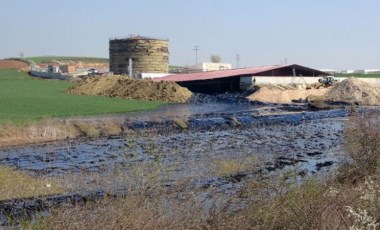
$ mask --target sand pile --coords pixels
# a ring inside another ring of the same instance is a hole
[[[349,78],[333,86],[331,90],[326,94],[326,101],[337,102],[344,102],[352,104],[365,105],[380,105],[380,89],[372,86],[358,79],[354,78]]]
[[[304,100],[310,96],[323,96],[327,91],[328,93],[329,88],[311,89],[306,89],[306,87],[290,87],[270,85],[265,85],[261,86],[260,85],[258,90],[246,98],[253,101],[258,101],[270,103],[289,103],[293,100],[297,100],[301,99]]]
[[[70,94],[93,95],[107,96],[139,100],[159,101],[183,103],[188,101],[192,94],[188,89],[180,86],[173,82],[155,82],[148,80],[135,79],[123,76],[103,76],[99,77],[88,77],[78,82],[67,90],[66,93]]]

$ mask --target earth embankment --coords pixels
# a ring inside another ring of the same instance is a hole
[[[27,70],[29,69],[29,65],[25,62],[17,60],[0,60],[0,69],[12,69]]]
[[[162,101],[174,103],[183,103],[188,101],[192,94],[188,89],[180,86],[173,82],[154,82],[150,80],[136,79],[124,76],[104,76],[100,77],[88,77],[78,82],[65,91],[69,94],[92,95],[105,96],[139,100],[158,101]]]

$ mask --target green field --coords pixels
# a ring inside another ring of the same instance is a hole
[[[44,63],[48,63],[54,61],[80,61],[86,63],[108,63],[110,59],[106,58],[86,57],[79,57],[61,56],[41,56],[37,57],[27,57],[24,59],[35,62],[37,64]]]
[[[348,77],[363,78],[380,78],[380,73],[374,74],[360,74],[356,73],[348,74],[337,73],[333,76],[338,77],[343,77],[350,78]]]
[[[65,94],[64,90],[68,88],[71,83],[57,80],[43,80],[31,77],[27,73],[14,70],[0,70],[0,124],[8,123],[19,124],[31,122],[39,120],[43,118],[55,117],[76,116],[102,114],[109,114],[124,113],[158,108],[158,107],[166,103],[160,102],[139,101],[116,98],[112,98],[97,96],[91,96],[69,95]]]

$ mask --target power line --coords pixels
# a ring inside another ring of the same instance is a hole
[[[199,63],[198,62],[197,59],[199,58],[197,58],[198,54],[199,49],[200,51],[199,46],[196,45],[193,50],[195,51],[195,64]]]

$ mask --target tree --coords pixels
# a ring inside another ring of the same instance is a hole
[[[212,63],[220,63],[221,61],[221,57],[219,55],[213,54],[213,56],[212,54],[210,58]]]

